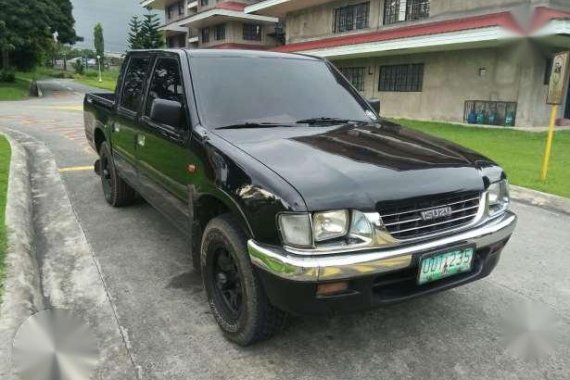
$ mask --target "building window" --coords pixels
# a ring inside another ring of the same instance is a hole
[[[174,5],[173,5],[166,7],[166,18],[169,20],[173,18],[174,12]]]
[[[262,37],[262,29],[261,25],[251,24],[243,24],[243,40],[254,41],[261,41]]]
[[[370,7],[370,2],[366,2],[360,4],[345,6],[334,10],[334,19],[333,32],[338,33],[368,28],[369,13]]]
[[[202,28],[201,32],[202,38],[202,43],[209,43],[210,41],[210,32],[209,28],[205,27],[207,28]]]
[[[179,16],[183,16],[185,13],[184,5],[185,5],[184,1],[181,1],[177,3],[178,9],[178,14]]]
[[[548,85],[550,84],[550,80],[553,64],[553,58],[548,58],[546,59],[545,72],[544,81],[544,85]]]
[[[347,67],[339,69],[349,82],[359,91],[364,91],[364,85],[365,67]]]
[[[391,24],[400,22],[417,20],[429,17],[430,9],[430,0],[385,0],[384,17],[384,25]]]
[[[424,64],[408,64],[404,65],[398,65],[380,66],[379,91],[384,92],[421,92],[423,86]]]
[[[226,26],[225,24],[221,24],[214,27],[214,36],[215,40],[225,40],[226,36]]]
[[[201,0],[200,3],[201,6],[207,6],[209,4],[209,0]]]

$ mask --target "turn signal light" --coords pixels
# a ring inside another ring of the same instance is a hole
[[[348,288],[348,282],[335,282],[337,283],[333,283],[319,284],[317,288],[317,295],[322,296],[332,295],[338,293],[346,291]]]

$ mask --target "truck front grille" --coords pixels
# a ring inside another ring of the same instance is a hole
[[[400,240],[408,240],[445,232],[447,230],[459,228],[467,225],[473,221],[477,215],[480,204],[480,192],[470,192],[444,197],[402,203],[400,204],[389,204],[381,205],[379,211],[385,227],[392,236]],[[436,217],[427,220],[422,216],[422,212],[442,208],[446,208],[446,216]]]

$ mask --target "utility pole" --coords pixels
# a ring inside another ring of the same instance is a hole
[[[101,82],[102,82],[102,78],[101,65],[101,56],[99,55],[97,55],[98,67],[99,74],[99,78],[98,81]]]

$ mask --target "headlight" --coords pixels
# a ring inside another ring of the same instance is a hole
[[[487,191],[488,215],[491,216],[495,216],[505,211],[508,207],[510,201],[509,196],[508,182],[505,180],[500,181],[490,185]]]
[[[382,222],[379,213],[366,213],[356,210],[335,210],[331,211],[301,214],[297,213],[283,213],[278,216],[278,223],[283,244],[292,248],[298,248],[297,252],[306,252],[302,254],[326,254],[332,251],[349,247],[361,248],[390,245],[397,242],[387,234],[383,234]]]
[[[311,247],[312,245],[311,222],[309,214],[281,214],[278,219],[282,238],[284,243],[287,245],[301,247]]]
[[[348,233],[349,219],[349,214],[348,210],[340,210],[336,211],[332,211],[316,213],[313,216],[313,225],[315,242],[343,237]]]
[[[374,238],[374,227],[370,221],[364,213],[359,211],[354,210],[352,214],[352,218],[349,236],[353,239],[357,239],[363,242],[370,243]]]

